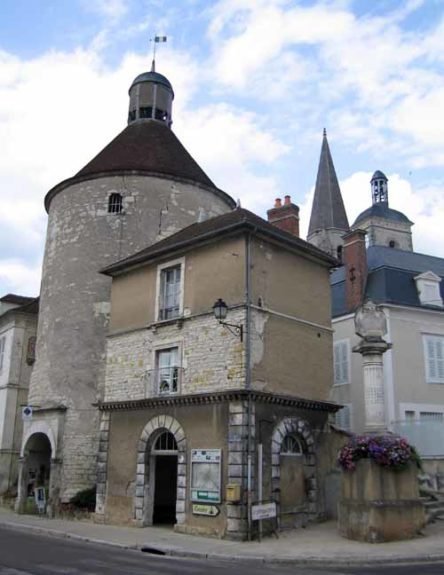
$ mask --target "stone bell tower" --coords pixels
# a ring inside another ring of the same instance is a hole
[[[60,501],[66,501],[78,491],[95,485],[99,418],[94,404],[101,398],[104,371],[105,345],[110,305],[110,278],[100,274],[99,270],[200,219],[225,213],[236,207],[233,199],[216,187],[183,146],[171,129],[174,92],[168,79],[154,70],[138,75],[130,87],[128,126],[74,176],[58,184],[49,191],[45,199],[48,223],[42,278],[36,361],[30,385],[29,402],[33,408],[33,419],[26,423],[22,440],[18,508],[24,502],[28,474],[42,468],[41,479],[49,489],[49,502],[52,509]]]

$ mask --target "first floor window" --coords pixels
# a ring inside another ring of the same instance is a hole
[[[0,373],[2,370],[4,362],[5,350],[6,337],[4,336],[2,337],[0,337]]]
[[[428,383],[444,383],[444,336],[438,336],[426,335],[424,338],[425,364],[426,364],[426,378]]]
[[[179,356],[179,351],[177,347],[170,348],[157,351],[156,361],[157,365],[157,381],[159,394],[169,394],[178,393],[180,380]]]
[[[181,264],[170,267],[163,268],[160,273],[159,315],[159,320],[165,320],[179,317],[180,313],[181,289]]]

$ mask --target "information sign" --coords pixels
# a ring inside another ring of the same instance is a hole
[[[221,503],[221,462],[222,454],[220,449],[193,449],[191,452],[191,498],[193,502],[200,503]]]
[[[215,517],[220,514],[220,509],[216,506],[215,505],[193,504],[192,509],[193,514],[199,515],[203,515]]]
[[[276,502],[268,502],[270,503],[253,504],[251,510],[251,516],[253,521],[258,520],[267,519],[276,517]]]

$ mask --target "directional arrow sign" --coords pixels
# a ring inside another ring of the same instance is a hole
[[[192,509],[193,514],[210,516],[215,517],[219,515],[220,511],[220,510],[217,506],[213,505],[197,504],[193,504]]]

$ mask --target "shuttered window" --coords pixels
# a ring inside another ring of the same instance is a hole
[[[426,378],[427,382],[432,383],[444,383],[444,336],[436,336],[426,335],[424,338],[424,350],[425,356]]]
[[[334,385],[349,384],[349,340],[342,340],[334,343]]]

